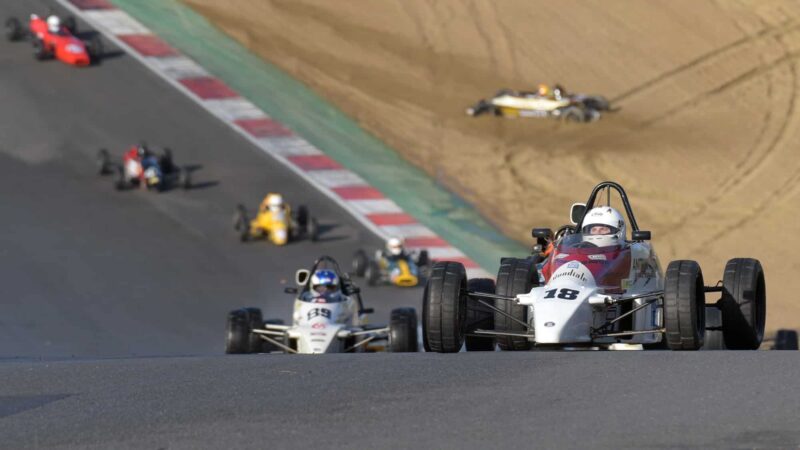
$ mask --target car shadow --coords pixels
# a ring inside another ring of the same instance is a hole
[[[345,235],[341,235],[327,236],[326,235],[340,226],[341,225],[336,224],[329,223],[325,224],[319,224],[317,230],[318,236],[316,242],[333,242],[343,240],[349,237]]]

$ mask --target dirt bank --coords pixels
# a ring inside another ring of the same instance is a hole
[[[766,265],[770,306],[768,327],[800,326],[800,302],[794,298],[794,277],[800,270],[800,222],[795,219],[800,201],[800,112],[795,108],[800,48],[800,5],[792,2],[675,0],[667,2],[597,1],[384,0],[379,2],[312,0],[185,0],[190,5],[240,42],[308,84],[398,151],[470,201],[512,237],[526,242],[531,225],[554,227],[566,222],[569,204],[584,200],[593,184],[604,179],[618,180],[629,190],[640,226],[651,229],[663,262],[683,258],[699,259],[709,280],[720,278],[727,258],[753,255]],[[504,120],[487,117],[473,119],[464,115],[464,107],[502,87],[530,88],[540,81],[561,83],[571,90],[604,94],[622,109],[591,125],[569,125],[543,120]]]

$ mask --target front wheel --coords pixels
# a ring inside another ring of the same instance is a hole
[[[516,297],[516,295],[529,293],[533,287],[538,286],[539,275],[532,259],[503,258],[497,275],[496,294],[508,297]],[[528,324],[528,307],[519,305],[512,302],[498,299],[494,303],[494,307],[503,312],[495,311],[494,316],[494,326],[496,331],[520,334],[525,334],[528,330],[523,324]],[[516,336],[497,336],[496,341],[501,350],[506,351],[529,350],[532,344],[526,337]]]
[[[306,229],[306,233],[308,237],[311,242],[316,242],[318,239],[319,230],[319,226],[317,220],[313,217],[308,219]]]
[[[416,309],[412,308],[397,308],[392,310],[391,314],[389,330],[389,347],[391,352],[414,352],[418,351],[417,321]]]
[[[105,175],[111,173],[110,166],[110,156],[108,150],[104,149],[100,149],[97,154],[96,161],[97,170],[99,175]]]
[[[11,18],[7,19],[5,24],[6,28],[6,36],[7,40],[12,42],[21,40],[24,35],[23,29],[20,21],[16,18]]]
[[[230,312],[228,316],[225,352],[229,354],[239,354],[256,353],[262,350],[262,341],[259,335],[251,332],[254,329],[263,327],[261,312],[258,308],[244,308],[236,310]]]
[[[243,205],[239,204],[237,207],[233,217],[233,227],[236,232],[239,233],[239,237],[241,242],[245,242],[249,240],[250,236],[250,225],[246,210]]]
[[[697,262],[688,260],[671,261],[666,271],[664,297],[664,320],[666,344],[670,350],[697,350],[703,347],[705,334],[705,292],[702,272]]]
[[[443,261],[434,264],[423,294],[423,341],[425,350],[430,352],[449,353],[458,352],[464,343],[467,312],[466,302],[467,278],[464,265],[457,262],[447,262]]]
[[[359,249],[354,253],[352,265],[354,275],[360,277],[364,277],[367,267],[369,263],[369,259],[364,250]]]

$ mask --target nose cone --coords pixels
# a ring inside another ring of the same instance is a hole
[[[586,343],[591,341],[591,328],[593,316],[591,306],[584,300],[545,300],[537,301],[534,305],[534,320],[536,343],[546,344]]]

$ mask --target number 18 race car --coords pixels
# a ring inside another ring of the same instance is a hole
[[[6,22],[6,36],[9,41],[18,41],[29,38],[33,44],[35,59],[42,60],[55,58],[65,63],[76,66],[86,66],[98,62],[103,52],[102,42],[96,33],[86,42],[76,36],[77,26],[74,17],[69,17],[62,22],[58,16],[49,16],[46,20],[32,13],[27,28],[24,28],[19,20],[15,18],[9,18]]]
[[[245,308],[232,311],[228,316],[226,344],[226,353],[268,353],[277,352],[295,354],[390,351],[395,352],[416,352],[418,348],[417,339],[417,317],[414,308],[397,308],[392,310],[390,324],[386,326],[374,326],[366,324],[366,315],[374,311],[364,307],[360,294],[360,290],[340,268],[334,259],[324,256],[317,260],[311,270],[297,270],[296,281],[299,288],[286,288],[284,292],[296,295],[292,325],[284,325],[281,320],[263,320],[261,310],[257,308]]]
[[[467,350],[493,350],[496,343],[501,350],[526,350],[532,347],[566,349],[636,349],[665,347],[674,350],[720,349],[757,349],[763,340],[766,314],[766,296],[764,272],[758,259],[734,258],[727,263],[722,281],[713,286],[706,286],[700,266],[692,260],[671,261],[664,274],[650,241],[651,232],[639,229],[626,194],[621,186],[612,182],[603,182],[595,187],[586,204],[574,204],[571,213],[572,225],[563,226],[554,235],[550,229],[537,228],[532,230],[542,254],[526,259],[503,258],[496,283],[489,279],[467,279],[463,265],[453,262],[436,262],[424,293],[423,337],[426,350],[438,352],[458,352],[465,342]],[[610,206],[611,190],[619,193],[631,231],[629,240],[626,236],[625,218]],[[721,293],[721,298],[713,303],[705,303],[708,293]],[[604,189],[610,200],[601,206],[598,196]],[[707,314],[715,323],[706,322]]]

